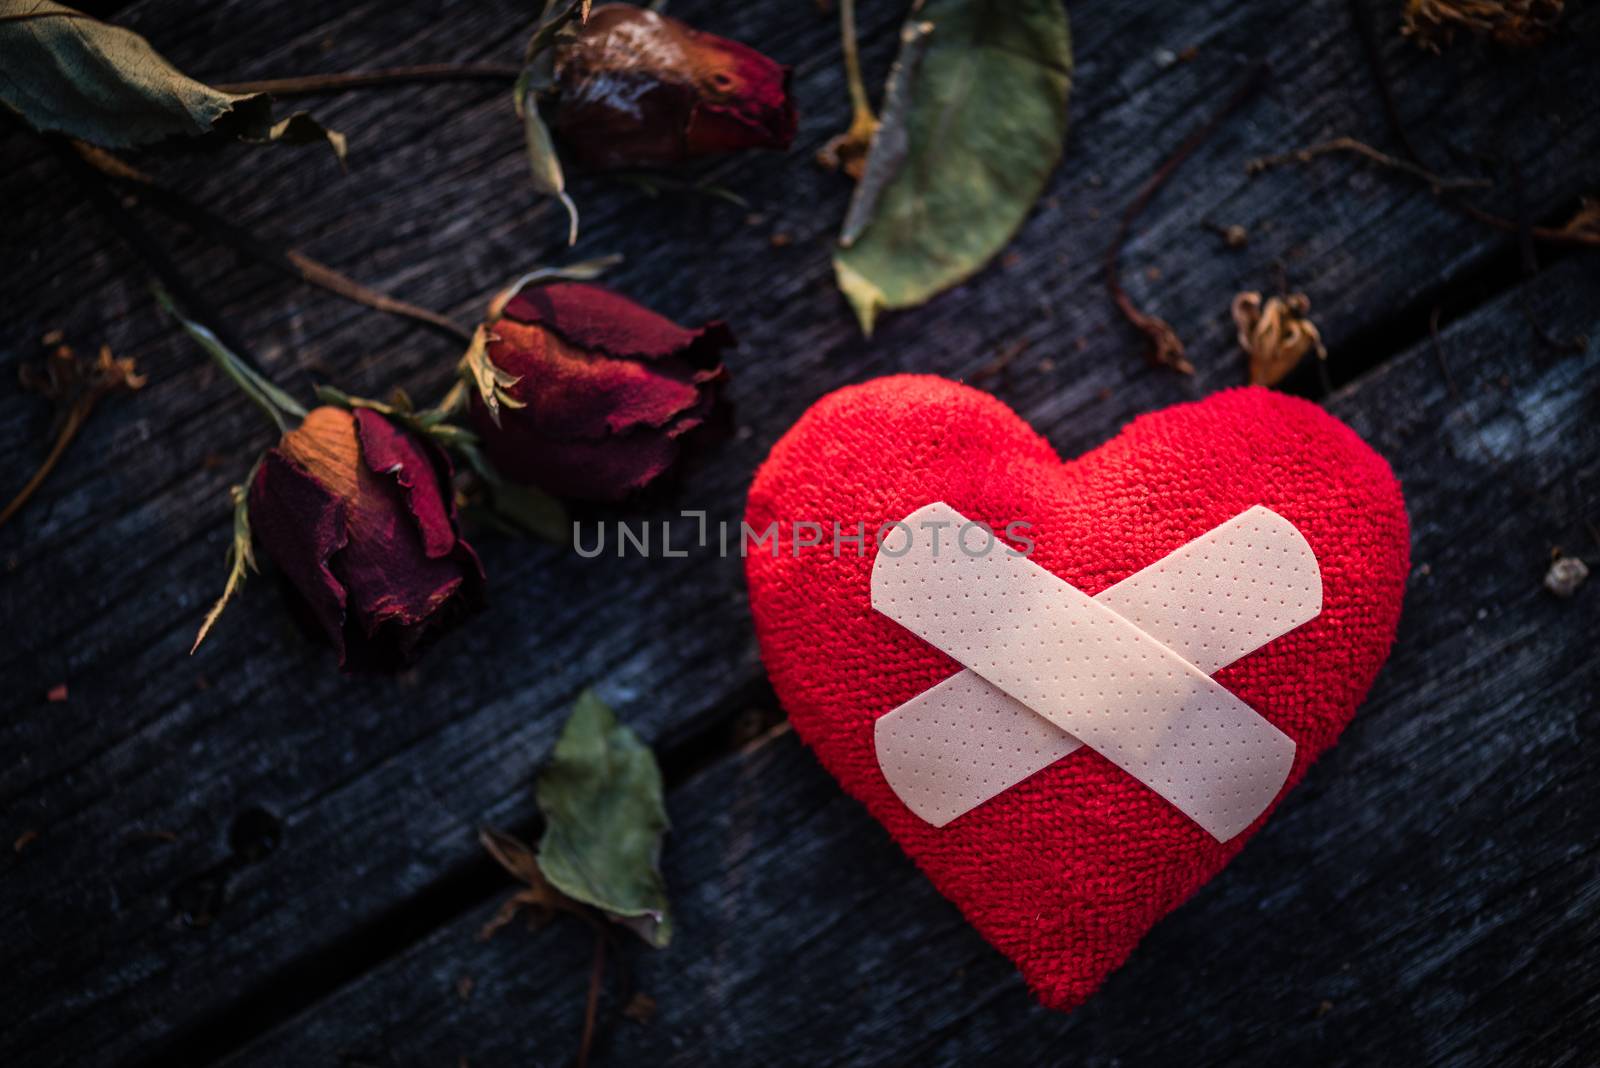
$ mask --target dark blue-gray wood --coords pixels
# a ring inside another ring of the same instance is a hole
[[[259,417],[154,309],[140,265],[35,139],[11,129],[0,141],[7,258],[0,266],[0,383],[57,327],[83,350],[105,342],[152,374],[145,392],[108,400],[27,511],[0,533],[0,670],[9,712],[0,726],[0,841],[23,843],[0,862],[0,1058],[13,1065],[170,1064],[236,1053],[246,1063],[561,1064],[574,1052],[590,947],[564,928],[477,945],[471,934],[507,886],[473,841],[480,823],[532,827],[531,779],[577,691],[591,683],[668,756],[676,830],[666,858],[683,925],[672,950],[636,960],[660,1017],[608,1040],[610,1062],[962,1063],[991,1057],[1203,1061],[1505,1060],[1519,1048],[1558,1062],[1595,1045],[1592,829],[1596,585],[1558,603],[1537,586],[1555,544],[1596,561],[1596,352],[1550,349],[1527,316],[1558,338],[1597,330],[1594,254],[1574,254],[1514,290],[1524,267],[1513,237],[1466,221],[1413,182],[1340,157],[1247,178],[1246,159],[1346,133],[1394,147],[1345,3],[1071,5],[1079,61],[1066,161],[1007,256],[970,282],[861,340],[832,284],[827,252],[850,189],[808,159],[848,119],[832,19],[804,4],[718,5],[696,0],[673,12],[793,63],[803,127],[793,152],[718,161],[705,172],[752,206],[579,179],[584,255],[626,253],[610,284],[684,321],[725,316],[745,341],[732,363],[741,432],[646,517],[670,520],[681,505],[735,523],[754,465],[808,403],[837,385],[900,369],[979,378],[1071,455],[1100,443],[1132,415],[1244,380],[1226,309],[1237,289],[1304,289],[1333,352],[1334,407],[1397,463],[1413,505],[1418,564],[1398,652],[1352,732],[1240,861],[1154,934],[1100,996],[1068,1020],[1033,1009],[1010,972],[788,737],[735,753],[746,711],[770,719],[736,560],[588,560],[484,532],[475,538],[495,581],[493,606],[400,680],[345,679],[291,627],[268,579],[256,578],[195,658],[187,645],[220,583],[229,528],[225,490],[272,439]],[[312,104],[352,139],[348,177],[322,152],[242,149],[139,161],[201,202],[381,287],[469,322],[512,275],[560,256],[561,220],[531,194],[505,88],[477,83],[353,93]],[[1556,226],[1600,185],[1600,11],[1571,10],[1556,41],[1520,58],[1466,44],[1434,58],[1399,40],[1391,4],[1367,4],[1407,127],[1436,168],[1495,177],[1484,205]],[[220,81],[432,61],[516,61],[531,15],[525,3],[203,5],[136,3],[118,15],[194,75]],[[170,244],[266,367],[303,397],[321,379],[375,395],[398,383],[424,398],[445,386],[458,353],[438,337],[290,283],[134,206]],[[1141,217],[1123,263],[1130,293],[1178,326],[1200,371],[1193,380],[1150,369],[1103,293],[1098,258],[1133,191],[1262,55],[1274,65],[1270,85],[1199,151]],[[4,495],[42,455],[49,417],[40,401],[3,387]],[[872,78],[881,78],[904,5],[867,2],[860,18]],[[1442,308],[1451,390],[1426,343],[1434,308]],[[1248,226],[1247,247],[1230,251],[1206,224]]]

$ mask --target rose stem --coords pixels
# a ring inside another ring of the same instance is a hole
[[[1191,154],[1210,137],[1226,118],[1251,98],[1265,83],[1269,69],[1264,62],[1254,66],[1218,111],[1190,135],[1157,169],[1139,190],[1121,218],[1115,236],[1105,255],[1105,274],[1108,291],[1124,317],[1150,339],[1152,346],[1149,354],[1152,362],[1192,374],[1193,368],[1183,356],[1182,345],[1168,324],[1156,317],[1140,311],[1123,290],[1119,276],[1119,259],[1132,223],[1163,185]]]
[[[294,249],[280,250],[247,230],[216,215],[177,192],[157,184],[151,176],[104,150],[79,142],[73,144],[82,160],[105,176],[136,186],[152,205],[172,217],[205,232],[224,244],[297,280],[321,288],[354,303],[416,322],[459,343],[470,342],[471,332],[444,315],[373,289]],[[179,293],[181,303],[195,307]]]
[[[519,66],[503,64],[462,64],[440,63],[396,67],[365,71],[326,74],[222,84],[215,86],[221,91],[239,94],[264,93],[279,97],[342,92],[353,89],[376,88],[397,85],[457,81],[514,81],[522,70]]]
[[[224,344],[251,363],[247,348],[231,330],[213,304],[201,293],[193,287],[166,251],[112,193],[105,179],[86,163],[65,139],[47,135],[45,140],[78,182],[92,204],[125,242],[147,265],[180,303],[201,320],[210,324]]]
[[[576,1062],[577,1068],[584,1068],[588,1065],[595,1037],[599,1001],[603,983],[607,934],[599,922],[587,917],[594,928],[594,954],[587,995],[581,1040]]]

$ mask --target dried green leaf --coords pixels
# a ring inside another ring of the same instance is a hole
[[[658,948],[669,944],[671,931],[665,887],[658,865],[662,836],[669,830],[660,771],[652,751],[590,690],[580,696],[537,786],[537,801],[547,824],[536,855],[539,867],[548,882],[570,898],[598,908]]]
[[[522,109],[526,148],[535,189],[542,194],[556,197],[567,211],[569,219],[568,244],[573,246],[577,240],[579,220],[576,205],[565,190],[564,175],[550,132],[541,115],[536,100],[527,99]]]
[[[521,379],[494,364],[488,353],[488,346],[495,338],[484,324],[480,324],[476,329],[462,362],[463,367],[474,383],[492,421],[498,426],[500,407],[518,408],[526,406],[507,391]]]
[[[1060,0],[931,0],[915,12],[912,32],[903,36],[896,93],[910,101],[895,112],[889,99],[857,196],[870,200],[870,211],[853,211],[847,235],[853,241],[834,254],[837,279],[868,335],[880,311],[914,306],[975,273],[1009,241],[1044,188],[1063,150],[1072,62],[1068,20]]]
[[[249,572],[258,570],[254,557],[248,509],[248,487],[254,480],[257,468],[253,466],[244,484],[231,487],[230,494],[234,507],[233,535],[227,557],[229,570],[223,593],[206,614],[190,651],[190,656],[198,649],[235,593],[241,588]]]
[[[567,544],[570,540],[570,523],[566,509],[558,500],[532,486],[522,486],[500,480],[490,486],[489,494],[493,509],[498,515],[512,524],[522,532],[558,544]]]
[[[151,289],[159,303],[210,356],[247,396],[266,412],[281,432],[287,432],[290,419],[303,419],[308,412],[294,398],[253,368],[224,344],[210,328],[185,316],[178,308],[170,294],[160,284],[152,284]]]
[[[304,111],[274,123],[269,96],[259,93],[237,94],[220,91],[184,75],[158,54],[142,36],[49,0],[0,0],[0,53],[5,56],[4,76],[0,78],[0,100],[40,132],[57,132],[109,148],[127,148],[175,137],[197,137],[215,132],[250,143],[328,143],[343,162],[346,146],[345,136],[322,127]]]

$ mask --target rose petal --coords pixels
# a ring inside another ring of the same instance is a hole
[[[379,413],[358,408],[354,414],[363,459],[371,472],[392,477],[404,491],[411,513],[417,523],[426,555],[435,558],[449,555],[456,545],[457,535],[450,513],[448,478],[440,469],[426,442],[397,428]]]
[[[508,392],[525,406],[502,415],[502,422],[527,422],[549,437],[597,437],[641,427],[663,427],[699,401],[698,371],[681,361],[668,359],[648,364],[584,351],[541,327],[502,322],[495,327],[500,340],[492,344],[488,353],[495,364],[520,379]]]
[[[310,617],[339,653],[341,664],[345,658],[344,631],[347,592],[329,567],[329,559],[345,546],[347,539],[342,501],[307,473],[275,449],[267,451],[248,492],[253,539],[275,563],[301,597]]]
[[[697,330],[688,330],[624,297],[597,286],[574,283],[562,283],[542,286],[528,285],[507,304],[503,318],[531,325],[542,325],[576,347],[617,357],[653,361],[675,356],[698,368],[711,368],[719,362],[721,351],[736,344],[733,334],[722,321],[711,322]]]
[[[517,436],[514,453],[506,459],[516,470],[504,470],[508,477],[535,485],[556,496],[606,503],[620,501],[651,484],[677,461],[681,447],[675,439],[659,432],[632,433],[601,439],[551,439],[528,431]]]

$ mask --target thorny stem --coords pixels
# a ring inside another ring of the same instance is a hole
[[[135,186],[151,204],[169,216],[198,229],[247,256],[301,282],[321,288],[354,303],[416,322],[463,344],[471,339],[470,331],[444,315],[376,290],[297,250],[280,250],[246,229],[216,215],[173,190],[157,184],[153,177],[101,148],[74,141],[77,156],[102,175]],[[194,301],[169,279],[164,279],[186,306],[194,307]]]
[[[1157,366],[1167,366],[1186,374],[1193,374],[1193,367],[1185,357],[1181,340],[1165,321],[1140,310],[1122,288],[1119,275],[1120,256],[1133,222],[1168,179],[1215,131],[1225,119],[1257,93],[1265,83],[1270,69],[1264,62],[1253,67],[1218,111],[1190,135],[1157,169],[1139,190],[1123,214],[1112,242],[1105,255],[1104,266],[1107,288],[1114,302],[1125,318],[1148,338],[1151,344],[1146,356]]]
[[[0,513],[0,526],[4,526],[27,502],[52,471],[68,446],[86,421],[98,398],[91,393],[75,405],[69,413],[49,453],[28,481]]]
[[[335,93],[355,89],[376,88],[397,85],[455,81],[514,81],[520,72],[519,66],[504,64],[467,64],[439,63],[385,68],[369,71],[346,72],[222,84],[215,86],[221,91],[238,94],[264,93],[279,97]]]

